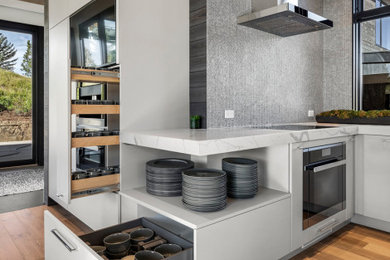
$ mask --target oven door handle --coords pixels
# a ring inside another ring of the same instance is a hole
[[[312,168],[307,168],[304,170],[309,170],[314,172],[315,173],[323,171],[337,167],[344,165],[346,165],[346,160],[342,160],[340,161],[335,162],[327,164],[326,164]]]

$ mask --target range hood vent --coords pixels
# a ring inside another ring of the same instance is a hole
[[[285,37],[328,29],[333,27],[333,22],[321,16],[311,12],[299,6],[298,0],[279,0],[275,3],[276,0],[252,0],[252,7],[255,12],[238,17],[238,24],[260,30],[283,37]]]

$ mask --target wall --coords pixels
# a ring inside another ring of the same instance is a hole
[[[20,1],[10,0],[0,0],[0,19],[3,20],[21,23],[35,25],[40,26],[44,26],[44,6],[42,5],[34,4]]]
[[[207,110],[208,128],[256,125],[274,123],[300,122],[314,120],[307,117],[307,110],[312,109],[320,113],[325,107],[338,106],[346,107],[351,105],[353,99],[345,93],[350,93],[352,84],[345,78],[353,76],[348,71],[351,64],[352,47],[347,51],[348,47],[350,34],[346,33],[351,23],[347,24],[349,1],[326,1],[308,0],[303,4],[312,11],[322,14],[333,8],[329,2],[338,2],[343,8],[339,10],[331,10],[336,18],[334,30],[339,38],[329,43],[323,32],[316,32],[287,38],[283,38],[260,31],[236,25],[236,17],[251,11],[251,0],[208,0],[207,9],[207,54],[207,64],[208,68],[207,83]],[[336,70],[325,69],[325,66],[334,67],[331,63],[334,54],[323,49],[338,48],[341,44],[343,52],[349,52],[336,62]],[[224,119],[224,109],[235,109],[235,119]],[[324,91],[325,86],[329,86],[340,91],[335,94],[330,91]],[[340,23],[337,17],[346,15]],[[328,59],[324,59],[324,55],[330,55]]]
[[[345,0],[340,1],[328,0],[324,0],[324,16],[333,21],[335,26],[332,29],[324,31],[324,48],[323,52],[324,58],[324,65],[323,100],[323,110],[340,109],[352,109],[352,100],[353,96],[352,91],[352,66],[353,62],[352,57],[352,5],[351,1]]]

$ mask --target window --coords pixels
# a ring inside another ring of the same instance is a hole
[[[355,109],[374,110],[390,109],[390,5],[390,1],[380,0],[355,0],[354,7],[354,29],[355,73],[354,77],[355,87]]]

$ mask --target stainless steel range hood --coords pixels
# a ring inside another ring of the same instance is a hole
[[[254,12],[238,17],[238,24],[267,32],[273,34],[285,37],[327,29],[333,27],[333,22],[319,15],[313,13],[305,9],[300,6],[298,0],[252,0],[252,7]],[[319,0],[310,0],[314,2]]]

